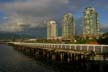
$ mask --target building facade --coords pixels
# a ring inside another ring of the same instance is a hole
[[[62,38],[65,39],[73,39],[75,35],[75,21],[73,15],[70,13],[66,13],[68,14],[65,14],[63,18],[62,29]]]
[[[47,39],[56,39],[57,37],[57,25],[56,21],[52,20],[50,20],[47,25]]]
[[[83,32],[83,37],[86,38],[95,38],[99,36],[99,21],[98,14],[95,9],[91,7],[87,7],[84,12],[84,18],[82,19],[84,19]]]

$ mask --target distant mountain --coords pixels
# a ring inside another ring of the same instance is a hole
[[[33,28],[25,29],[24,31],[18,32],[4,32],[0,31],[0,39],[4,39],[2,40],[6,39],[10,39],[14,38],[18,39],[22,38],[20,39],[25,38],[46,38],[47,36],[47,28],[45,27],[39,28],[41,27],[37,28]]]
[[[0,40],[2,40],[13,39],[13,38],[18,39],[31,38],[33,37],[31,36],[26,34],[22,34],[10,33],[4,32],[0,32]]]
[[[46,38],[47,36],[47,27],[41,27],[43,28],[37,27],[39,28],[30,28],[26,30],[23,31],[22,34],[27,34],[33,36],[31,37],[40,38]]]

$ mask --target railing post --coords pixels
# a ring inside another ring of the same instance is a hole
[[[95,44],[93,47],[93,51],[95,52]]]
[[[80,45],[80,51],[82,51],[82,45]]]
[[[71,50],[71,45],[69,45],[69,49]]]
[[[89,45],[87,45],[87,52],[89,49]]]
[[[76,44],[74,48],[76,51]]]
[[[103,51],[103,44],[101,47],[101,54]]]

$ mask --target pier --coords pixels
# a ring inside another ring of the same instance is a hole
[[[33,43],[17,42],[9,42],[8,44],[12,46],[18,50],[23,52],[28,53],[37,57],[48,58],[46,59],[52,60],[56,60],[62,62],[70,62],[83,59],[92,60],[108,60],[107,58],[108,56],[108,45],[102,45],[86,44],[62,44],[46,43]]]

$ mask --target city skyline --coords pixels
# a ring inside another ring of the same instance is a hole
[[[101,32],[107,32],[108,26],[108,9],[107,0],[38,0],[40,1],[34,0],[0,0],[0,32],[4,32],[21,33],[19,32],[24,33],[32,35],[34,35],[34,31],[35,32],[35,36],[38,35],[38,37],[41,36],[43,36],[43,33],[45,33],[46,26],[49,19],[56,19],[58,25],[58,29],[60,29],[62,25],[62,16],[66,13],[72,13],[73,17],[74,15],[76,25],[78,26],[78,30],[77,28],[78,32],[82,26],[82,21],[83,13],[85,8],[90,6],[96,9],[97,13],[98,12],[100,24],[101,30]],[[18,20],[18,19],[22,21],[23,24],[18,25],[16,20]]]
[[[90,39],[99,38],[100,34],[101,36],[100,28],[99,17],[98,13],[95,8],[91,7],[86,7],[88,8],[85,8],[83,15],[83,28],[82,26],[83,32],[78,36],[83,36],[81,37],[85,39],[88,38]],[[75,20],[73,15],[71,14],[73,13],[68,13],[64,14],[62,21],[62,36],[61,34],[62,39],[67,40],[74,40],[77,35],[76,35],[77,33],[76,29],[77,27],[75,23]],[[57,23],[55,20],[49,20],[47,26],[47,39],[58,39],[59,35],[58,37],[59,30],[57,30],[57,26],[58,28]]]

